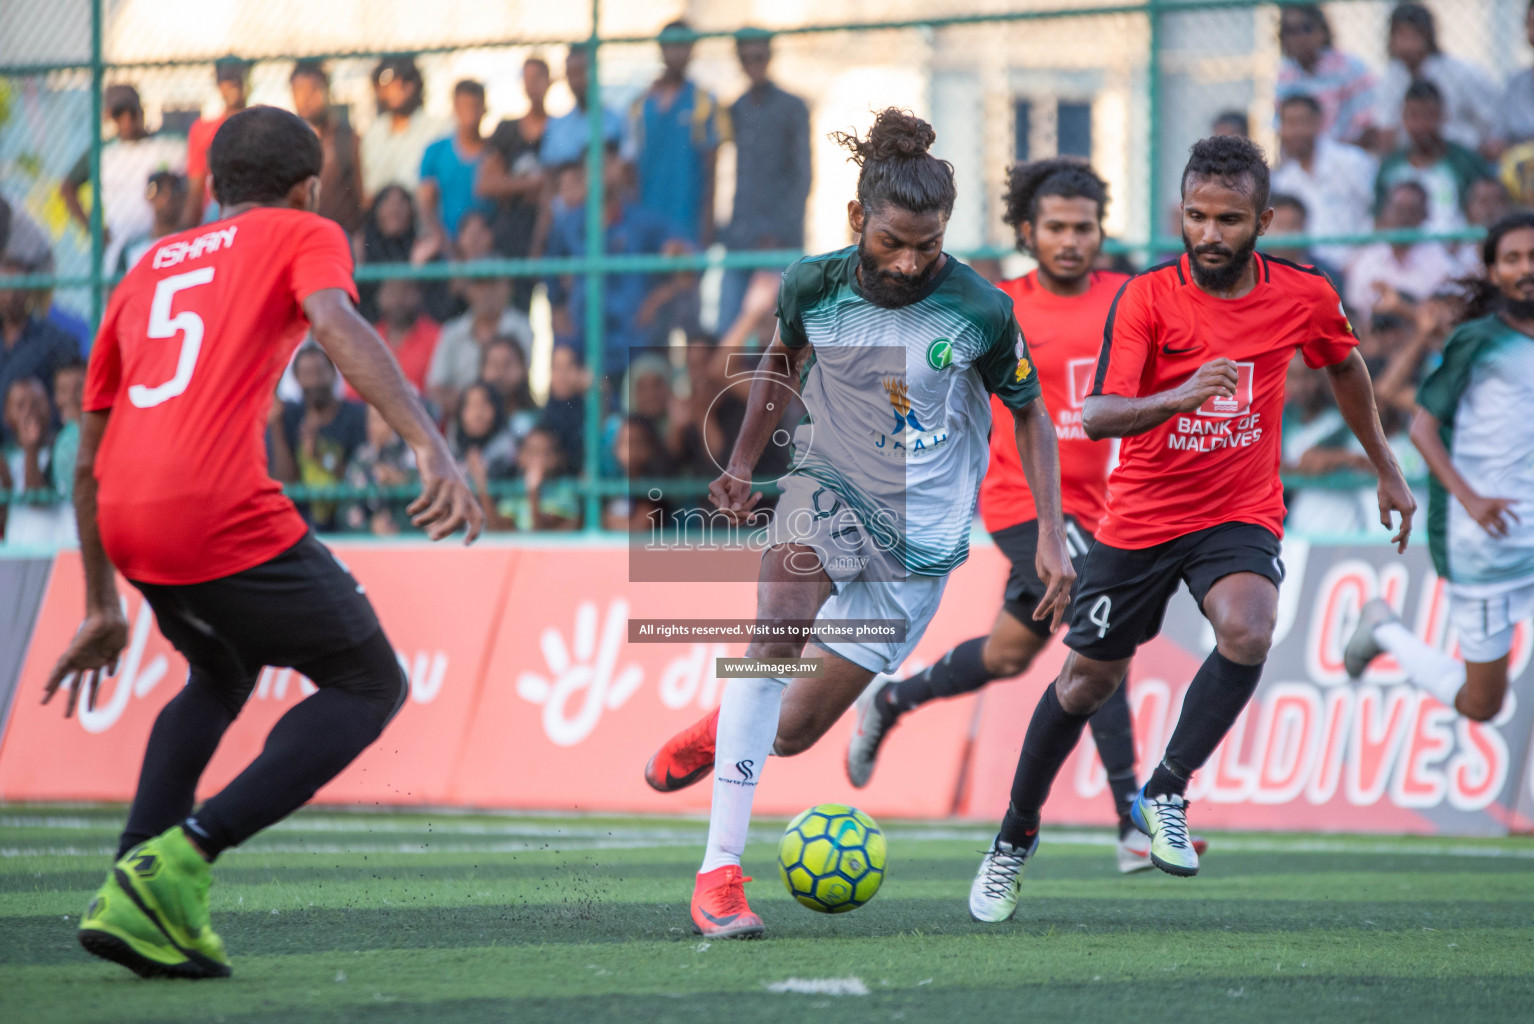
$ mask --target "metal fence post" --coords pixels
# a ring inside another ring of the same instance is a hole
[[[604,181],[605,145],[599,57],[601,0],[591,0],[592,27],[588,43],[588,83],[586,95],[588,130],[588,143],[586,155],[587,191],[585,202],[586,231],[585,246],[588,265],[584,275],[586,364],[593,384],[588,390],[585,407],[583,473],[587,485],[584,500],[584,524],[587,531],[601,530],[601,502],[597,486],[600,469],[600,446],[603,399],[605,315],[604,276],[605,239],[604,220],[605,194]]]
[[[91,323],[93,330],[101,323],[104,305],[102,260],[104,253],[103,201],[101,171],[104,78],[103,43],[104,0],[91,0],[92,35],[91,40],[91,99],[92,125],[89,170],[91,186],[90,237],[91,264],[90,269]]]

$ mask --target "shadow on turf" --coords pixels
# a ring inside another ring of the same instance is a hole
[[[1016,920],[997,927],[971,922],[961,893],[950,899],[880,899],[861,912],[833,917],[817,915],[783,902],[761,904],[771,937],[782,939],[827,938],[880,940],[919,931],[923,935],[1043,936],[1049,934],[1105,935],[1154,932],[1298,933],[1335,930],[1404,931],[1526,927],[1527,905],[1478,903],[1470,909],[1451,902],[1398,901],[1348,902],[1281,900],[1163,900],[1148,908],[1143,901],[1047,898],[1023,905]],[[215,924],[234,957],[378,949],[433,949],[545,943],[694,942],[684,903],[619,903],[573,898],[550,903],[511,903],[461,907],[313,908],[216,913]],[[51,965],[85,960],[74,939],[74,920],[35,916],[6,919],[6,948],[0,962],[18,965]]]

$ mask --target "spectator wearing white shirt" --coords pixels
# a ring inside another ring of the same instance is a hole
[[[1263,250],[1267,255],[1302,265],[1313,267],[1323,272],[1336,288],[1344,279],[1341,270],[1310,249],[1281,246],[1274,243],[1274,238],[1308,234],[1308,211],[1303,201],[1299,197],[1276,191],[1270,193],[1269,203],[1274,213],[1266,234],[1267,242]]]
[[[1281,102],[1279,123],[1280,159],[1272,174],[1272,191],[1295,196],[1304,204],[1311,232],[1322,235],[1363,234],[1372,229],[1372,210],[1378,165],[1372,157],[1360,148],[1328,138],[1323,133],[1323,112],[1319,101],[1308,95],[1293,95]],[[1352,245],[1318,245],[1314,252],[1325,261],[1346,268],[1356,250]]]
[[[529,362],[533,339],[532,327],[526,315],[511,304],[512,286],[507,278],[477,278],[468,282],[464,288],[469,307],[467,312],[443,324],[426,378],[428,395],[442,410],[456,409],[461,392],[479,378],[484,350],[493,339],[500,337],[513,339],[520,345],[525,362]]]
[[[1459,265],[1446,247],[1435,240],[1410,244],[1379,242],[1365,247],[1357,253],[1347,276],[1345,295],[1350,313],[1356,318],[1365,318],[1371,313],[1384,287],[1392,288],[1413,301],[1428,298],[1459,272]],[[1379,229],[1420,229],[1427,219],[1428,197],[1423,187],[1415,181],[1401,181],[1389,188],[1379,220]]]
[[[120,84],[107,87],[103,95],[103,109],[116,128],[116,136],[103,143],[100,160],[100,188],[105,246],[102,269],[109,274],[116,266],[123,247],[128,241],[150,232],[154,223],[154,211],[145,196],[146,184],[152,174],[163,171],[185,174],[187,147],[184,136],[148,132],[138,91],[132,85]],[[80,200],[80,189],[90,182],[89,151],[85,152],[58,189],[67,210],[84,231],[90,232],[90,219]]]
[[[1497,110],[1495,133],[1499,141],[1507,145],[1514,145],[1534,140],[1534,67],[1512,74],[1507,83]],[[1534,47],[1534,0],[1531,1],[1525,15],[1525,32],[1530,45]]]
[[[362,135],[360,146],[365,205],[370,205],[374,197],[390,184],[399,184],[413,194],[419,185],[422,160],[426,147],[446,134],[446,126],[427,115],[424,109],[424,83],[418,67],[411,57],[393,57],[380,61],[373,73],[373,83],[380,106],[379,114]]]
[[[1379,86],[1376,120],[1382,131],[1379,150],[1386,151],[1398,143],[1402,122],[1402,105],[1412,81],[1423,78],[1435,84],[1444,99],[1444,135],[1449,141],[1493,156],[1501,147],[1496,137],[1497,108],[1500,92],[1491,76],[1472,63],[1442,53],[1437,43],[1435,22],[1430,11],[1420,3],[1402,3],[1391,13],[1387,48],[1391,61]]]

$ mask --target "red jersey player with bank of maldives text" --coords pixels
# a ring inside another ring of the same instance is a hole
[[[443,440],[385,344],[356,312],[350,248],[340,226],[314,214],[323,154],[308,124],[274,107],[255,107],[229,116],[209,147],[213,189],[225,217],[158,242],[123,280],[112,296],[89,363],[74,494],[86,583],[87,617],[49,679],[45,701],[69,681],[68,715],[82,694],[92,704],[100,677],[114,666],[128,638],[113,567],[144,595],[162,633],[190,664],[186,686],[163,707],[153,728],[115,863],[81,920],[77,938],[88,951],[147,976],[222,977],[231,973],[228,956],[209,919],[210,864],[222,852],[293,812],[375,740],[403,703],[409,687],[363,588],[317,539],[267,471],[265,432],[276,383],[307,331],[413,449],[421,473],[422,493],[409,510],[433,540],[466,526],[469,541],[478,534],[482,514]],[[266,665],[293,667],[319,687],[276,722],[259,757],[194,811],[198,780]]]
[[[1402,515],[1394,541],[1405,550],[1415,503],[1380,428],[1371,383],[1335,289],[1321,272],[1256,253],[1256,242],[1271,220],[1268,167],[1260,148],[1244,137],[1213,137],[1194,144],[1182,178],[1184,257],[1131,278],[1114,301],[1083,413],[1084,430],[1091,438],[1122,437],[1120,463],[1109,479],[1107,510],[1078,581],[1067,645],[1072,651],[1056,681],[1043,694],[1028,727],[1003,824],[971,889],[971,913],[981,921],[1002,921],[1015,913],[1023,865],[1038,845],[1040,812],[1054,778],[1089,718],[1118,687],[1135,649],[1156,635],[1171,594],[1184,582],[1213,627],[1217,646],[1192,679],[1163,759],[1132,804],[1131,821],[1151,839],[1151,861],[1172,875],[1196,875],[1199,859],[1188,833],[1185,793],[1189,777],[1211,756],[1255,691],[1272,638],[1283,568],[1279,550],[1284,512],[1280,475],[1280,429],[1286,369],[1297,350],[1312,367],[1326,368],[1339,409],[1378,472],[1381,521],[1388,529]]]

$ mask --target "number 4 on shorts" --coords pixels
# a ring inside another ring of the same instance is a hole
[[[1111,627],[1110,621],[1111,609],[1111,597],[1104,595],[1098,598],[1091,608],[1089,615],[1089,620],[1098,627],[1098,638],[1104,638]]]

